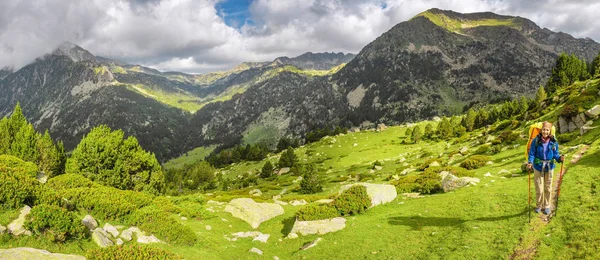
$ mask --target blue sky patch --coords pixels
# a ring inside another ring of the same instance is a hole
[[[225,0],[225,1],[218,3],[215,7],[219,16],[224,20],[227,25],[231,27],[236,29],[240,29],[244,24],[253,24],[250,16],[249,7],[253,0]]]

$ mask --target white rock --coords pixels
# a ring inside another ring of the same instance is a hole
[[[491,173],[488,172],[483,176],[488,177],[492,177]]]
[[[259,249],[252,247],[254,248],[252,248],[248,251],[251,252],[261,255],[263,255],[263,252]]]
[[[374,166],[375,170],[380,171],[378,170],[382,170],[382,166],[375,166],[375,168]]]
[[[327,204],[333,202],[333,199],[321,199],[314,202],[316,203],[323,204]]]
[[[293,239],[298,238],[298,235],[295,233],[289,233],[287,237],[285,238]]]
[[[121,238],[125,240],[126,241],[130,241],[132,240],[132,236],[133,232],[130,230],[123,230],[125,231],[121,232],[120,237]]]
[[[296,221],[290,233],[298,234],[302,234],[304,236],[312,234],[324,234],[337,231],[342,229],[346,227],[346,219],[342,217],[335,217],[337,218],[330,219],[310,221]]]
[[[294,200],[289,203],[293,206],[299,206],[308,204],[306,200],[302,199],[300,200]]]
[[[406,175],[411,172],[415,171],[417,169],[411,168],[406,168],[408,169],[404,169],[400,174],[401,175]]]
[[[98,246],[102,247],[106,247],[114,245],[114,243],[109,239],[108,234],[104,229],[100,228],[96,228],[92,233],[92,239]]]
[[[122,240],[119,238],[118,238],[115,240],[116,244],[116,245],[120,245],[124,244],[123,240]]]
[[[46,250],[37,249],[33,248],[19,247],[20,248],[0,249],[0,259],[32,259],[41,260],[45,259],[52,260],[83,260],[87,259],[83,256],[52,253]]]
[[[189,219],[185,217],[181,217],[181,220],[185,221]]]
[[[114,237],[118,237],[119,233],[119,231],[113,226],[107,222],[104,226],[103,229],[109,233]]]
[[[252,240],[255,241],[259,241],[265,243],[266,243],[268,239],[270,236],[270,234],[261,234],[259,235]]]
[[[239,218],[245,221],[250,224],[254,228],[258,228],[261,223],[268,220],[280,215],[284,214],[284,209],[279,205],[271,203],[257,203],[253,200],[249,198],[238,198],[230,201],[225,208],[225,212],[231,213],[233,217]]]
[[[96,220],[90,215],[86,215],[82,220],[82,224],[88,228],[89,230],[93,230],[97,228],[98,226],[98,224]]]
[[[137,242],[140,243],[148,244],[149,243],[161,243],[162,241],[157,238],[153,235],[148,236],[142,235],[138,233],[137,238]]]
[[[382,204],[387,203],[393,200],[397,197],[396,187],[392,185],[386,184],[357,183],[353,184],[345,185],[341,187],[340,193],[355,185],[361,185],[366,187],[367,193],[371,199],[371,207]]]
[[[205,228],[205,229],[209,231],[213,228],[209,225],[206,225]]]
[[[252,190],[248,193],[252,196],[261,196],[262,194],[262,192],[258,189],[254,189]]]

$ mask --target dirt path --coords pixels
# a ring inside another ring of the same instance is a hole
[[[548,224],[556,213],[556,204],[558,197],[558,192],[561,173],[564,176],[567,172],[567,168],[560,165],[555,169],[555,173],[553,177],[553,186],[552,212],[550,215],[538,214],[539,220],[534,217],[529,224],[529,231],[521,237],[519,244],[516,247],[513,254],[509,256],[509,259],[532,259],[535,255],[537,251],[537,248],[540,242],[536,235],[541,228]],[[580,150],[573,155],[570,164],[576,164],[590,146],[584,145]],[[562,167],[562,173],[560,167]],[[535,216],[535,213],[531,214]]]

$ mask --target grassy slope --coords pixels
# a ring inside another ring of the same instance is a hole
[[[207,156],[215,149],[215,146],[210,146],[208,147],[200,147],[196,148],[177,158],[171,160],[165,163],[163,167],[167,169],[176,168],[180,168],[187,164],[192,164],[199,161],[203,160]]]
[[[464,20],[454,19],[445,15],[441,13],[435,13],[428,11],[426,11],[419,14],[415,17],[421,16],[425,17],[435,24],[452,32],[458,33],[462,33],[464,29],[481,26],[507,26],[516,29],[520,30],[522,26],[518,20],[513,18],[501,19],[488,19],[468,20]]]
[[[253,230],[248,224],[222,211],[224,206],[205,205],[217,209],[214,214],[182,222],[194,230],[200,239],[198,244],[192,247],[165,245],[157,245],[173,251],[188,259],[255,259],[259,256],[247,251],[253,247],[260,248],[268,259],[277,256],[281,259],[340,259],[487,259],[508,258],[518,246],[521,238],[539,242],[536,258],[546,259],[599,258],[600,236],[595,230],[600,222],[597,199],[600,183],[597,173],[600,166],[600,127],[573,141],[562,145],[561,151],[566,152],[569,146],[586,143],[592,146],[578,164],[565,164],[569,169],[562,188],[558,216],[545,226],[536,217],[529,225],[527,215],[527,175],[520,173],[519,167],[523,159],[523,139],[519,141],[522,146],[507,149],[490,157],[493,163],[471,172],[476,177],[482,179],[478,185],[466,187],[452,192],[426,196],[418,199],[405,198],[401,195],[390,203],[370,209],[365,214],[347,218],[347,226],[344,230],[319,236],[312,235],[291,240],[283,239],[292,227],[294,214],[300,207],[284,206],[285,214],[263,223],[257,230],[272,235],[266,244],[245,238],[230,242],[223,237],[236,232]],[[275,183],[261,181],[258,186],[237,191],[219,192],[206,196],[207,200],[228,201],[234,197],[247,197],[250,189],[260,188],[264,194],[257,201],[270,201],[270,197],[287,189],[281,200],[306,198],[310,201],[335,195],[341,185],[348,183],[358,175],[366,176],[376,182],[383,182],[398,169],[417,165],[431,156],[447,161],[450,155],[466,145],[473,152],[479,145],[471,146],[482,130],[472,132],[470,140],[460,143],[423,141],[417,144],[402,145],[406,128],[397,126],[380,132],[368,131],[326,138],[295,150],[301,162],[310,162],[318,165],[324,178],[328,180],[322,193],[309,196],[301,195],[291,191],[299,185],[292,182],[297,177],[284,175]],[[94,247],[90,241],[70,242],[58,245],[33,238],[10,239],[3,234],[0,238],[0,247],[27,246],[47,249],[53,252],[80,253]],[[245,162],[220,170],[228,176],[235,176],[250,171],[258,171],[264,162]],[[304,243],[315,240],[318,236],[323,239],[316,247],[303,251],[297,251]],[[370,167],[375,160],[383,162],[383,169],[370,174]],[[0,220],[15,212],[0,211]],[[269,160],[276,162],[278,156],[271,156]],[[568,159],[578,150],[567,153]],[[499,174],[503,170],[509,170],[508,174]],[[493,177],[483,177],[488,171]],[[209,232],[206,225],[213,227]],[[600,120],[593,125],[600,126]]]

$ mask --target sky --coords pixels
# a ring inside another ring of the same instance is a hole
[[[526,17],[542,27],[571,34],[578,38],[591,38],[600,43],[600,2],[596,0],[425,0],[187,0],[98,0],[76,1],[52,0],[0,0],[0,68],[7,67],[17,70],[56,48],[59,44],[68,41],[76,44],[96,55],[150,67],[163,71],[178,71],[190,73],[202,73],[229,69],[244,61],[269,61],[282,56],[294,57],[307,52],[331,52],[358,53],[362,48],[395,25],[431,8],[437,8],[465,13],[491,11],[499,14]]]

